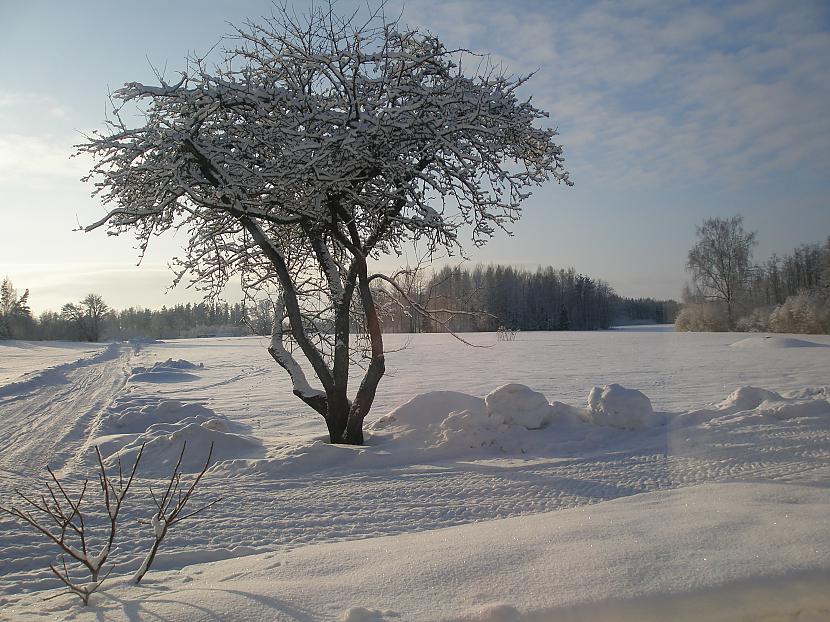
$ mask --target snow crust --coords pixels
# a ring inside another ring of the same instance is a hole
[[[149,575],[140,588],[124,583],[109,587],[89,609],[73,608],[70,617],[79,621],[121,618],[126,609],[154,619],[214,620],[219,611],[225,619],[283,621],[300,619],[358,622],[406,620],[416,622],[557,622],[563,620],[621,621],[666,620],[820,620],[830,605],[826,582],[830,577],[830,535],[826,519],[830,501],[826,489],[788,484],[710,484],[619,499],[589,506],[396,536],[346,542],[331,542],[188,567],[180,571]],[[62,617],[66,613],[60,603],[43,601],[33,594],[14,606],[15,619],[30,620],[41,614]]]

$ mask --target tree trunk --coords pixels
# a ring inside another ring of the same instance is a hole
[[[331,444],[353,444],[345,439],[345,433],[351,407],[351,403],[343,396],[330,395],[328,399],[328,409],[325,418],[329,434]]]

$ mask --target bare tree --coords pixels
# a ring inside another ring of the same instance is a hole
[[[93,342],[97,342],[100,337],[101,323],[110,309],[99,294],[90,293],[79,303],[65,303],[61,310],[61,316],[67,322],[74,325],[78,332],[78,336],[81,340]]]
[[[213,448],[212,442],[203,468],[186,489],[182,489],[181,474],[181,464],[186,448],[185,441],[166,488],[161,496],[157,496],[150,488],[150,493],[156,508],[149,522],[153,529],[154,540],[150,550],[133,577],[134,583],[139,583],[151,567],[162,541],[172,527],[182,521],[197,515],[222,500],[216,499],[194,510],[185,513],[186,508],[194,493],[195,489],[205,474],[210,464]]]
[[[52,481],[46,483],[47,493],[36,497],[15,491],[25,505],[20,507],[12,506],[1,510],[30,525],[62,550],[60,569],[51,563],[49,569],[70,591],[80,597],[84,605],[88,604],[91,594],[95,592],[111,572],[112,568],[102,577],[100,572],[111,552],[116,533],[117,521],[122,505],[131,485],[144,449],[143,444],[126,480],[118,460],[118,481],[117,485],[107,473],[97,446],[96,453],[99,469],[98,479],[108,522],[108,531],[99,551],[95,554],[91,551],[88,516],[81,507],[88,488],[88,480],[84,481],[75,499],[69,493],[49,466],[47,470]],[[86,568],[91,579],[87,582],[82,582],[73,578],[66,562],[67,555]],[[32,514],[33,509],[42,515]]]
[[[325,418],[332,443],[363,443],[363,422],[385,370],[384,346],[368,270],[368,261],[419,241],[431,249],[462,250],[460,234],[467,230],[477,246],[516,220],[531,188],[551,178],[570,185],[555,130],[537,125],[546,114],[518,94],[529,77],[512,77],[483,57],[445,47],[435,36],[386,19],[381,9],[366,19],[337,17],[329,4],[297,19],[286,7],[277,7],[273,17],[235,29],[222,64],[212,69],[203,58],[193,58],[174,85],[159,75],[159,87],[130,82],[114,93],[112,116],[105,131],[90,136],[78,149],[97,160],[88,178],[110,211],[86,231],[106,226],[112,234],[135,232],[143,254],[152,236],[176,228],[190,235],[183,256],[176,260],[176,284],[184,279],[216,295],[235,274],[247,290],[279,290],[270,355],[291,376],[294,394]],[[349,372],[354,346],[350,329],[352,313],[360,313],[368,335],[366,372],[353,398],[349,398]],[[294,355],[294,345],[300,350],[320,385],[311,387]],[[123,107],[143,115],[137,126],[128,125]]]
[[[706,219],[697,230],[698,241],[688,254],[687,269],[692,272],[693,281],[705,299],[723,302],[726,307],[729,330],[735,329],[735,303],[746,289],[752,275],[752,250],[756,243],[756,232],[745,232],[742,225],[744,219],[738,215],[727,219],[717,218]]]
[[[102,297],[98,294],[90,293],[79,303],[84,312],[86,321],[88,341],[96,342],[100,339],[101,325],[104,318],[109,311],[109,307],[104,301]]]

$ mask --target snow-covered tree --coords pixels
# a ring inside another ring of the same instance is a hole
[[[270,353],[291,377],[295,394],[325,418],[332,442],[363,443],[362,425],[385,369],[383,341],[371,284],[370,259],[397,253],[415,240],[429,249],[459,250],[467,234],[477,246],[517,219],[529,190],[551,178],[570,185],[555,130],[539,125],[546,113],[518,94],[527,77],[512,77],[483,57],[447,48],[436,36],[386,19],[381,10],[367,19],[338,17],[329,6],[312,9],[303,19],[278,6],[273,17],[235,29],[221,64],[211,68],[203,58],[191,59],[178,81],[151,86],[133,82],[113,93],[113,114],[106,130],[89,137],[78,149],[96,160],[89,177],[109,211],[86,230],[107,226],[111,234],[135,232],[143,253],[153,236],[175,228],[189,235],[184,255],[175,259],[177,277],[215,294],[236,274],[246,289],[270,290],[276,311]],[[350,328],[355,312],[365,327],[367,367],[357,392],[349,398],[349,367],[357,360]],[[294,355],[296,345],[320,384],[313,389]],[[140,121],[130,124],[135,108],[141,112]]]
[[[687,269],[691,271],[694,283],[707,300],[719,301],[725,305],[728,326],[730,330],[735,328],[735,304],[747,287],[752,275],[752,250],[756,243],[756,233],[743,230],[741,215],[728,218],[707,218],[697,230],[698,241],[688,254]]]

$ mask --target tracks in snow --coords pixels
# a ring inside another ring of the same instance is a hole
[[[57,472],[71,466],[77,453],[84,445],[89,427],[97,415],[107,407],[126,382],[125,368],[129,355],[129,348],[113,344],[95,356],[52,368],[23,381],[0,388],[0,493],[6,493],[26,480],[30,481],[42,474],[47,463]]]

